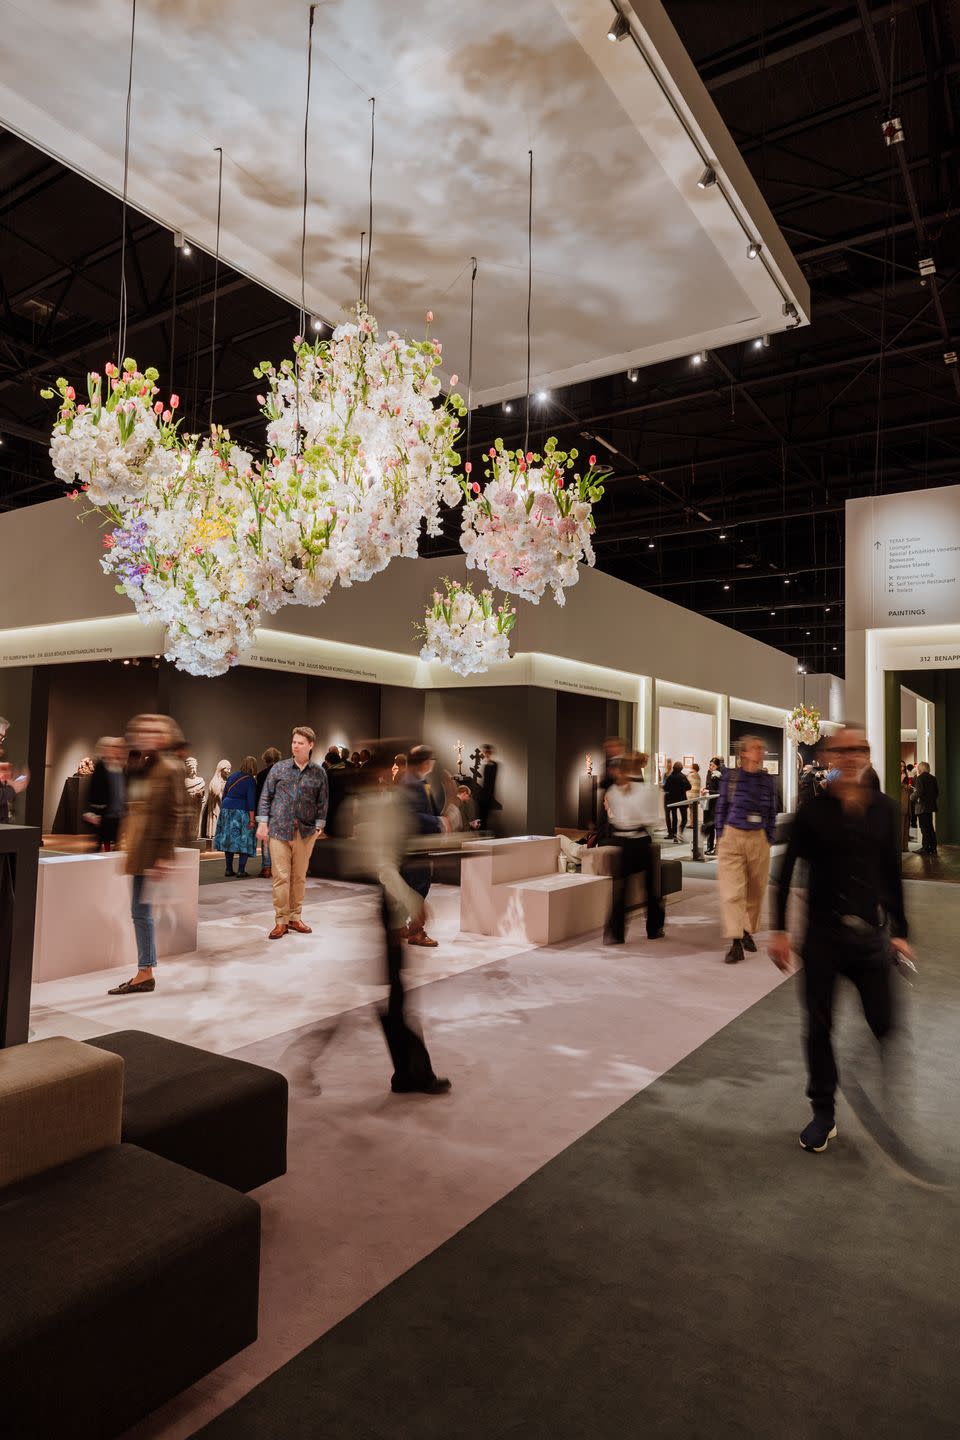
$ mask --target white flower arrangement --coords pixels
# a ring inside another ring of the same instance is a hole
[[[269,395],[261,397],[274,476],[273,499],[286,516],[293,511],[306,547],[302,560],[310,576],[300,587],[309,594],[324,587],[314,578],[318,557],[333,552],[321,568],[345,585],[369,579],[397,556],[416,557],[421,525],[430,536],[440,534],[440,501],[453,505],[459,498],[457,441],[465,403],[454,391],[439,405],[440,381],[434,370],[441,363],[442,347],[438,340],[410,341],[391,330],[381,342],[375,320],[361,303],[353,320],[336,328],[330,340],[295,340],[295,358],[275,367],[264,361],[253,373],[269,382]],[[322,516],[322,533],[313,534],[316,513]]]
[[[74,387],[61,376],[55,388],[40,392],[49,399],[59,392],[60,410],[52,432],[50,452],[56,476],[66,483],[82,487],[94,504],[101,505],[134,499],[145,494],[156,479],[174,475],[178,466],[177,420],[173,419],[180,400],[175,394],[166,403],[156,398],[158,372],[152,368],[141,374],[134,361],[127,359],[120,370],[111,363],[105,367],[106,380],[94,371],[87,376],[87,401],[78,401]]]
[[[461,542],[469,568],[482,569],[493,586],[537,604],[549,586],[558,605],[565,604],[564,590],[577,583],[581,559],[591,566],[596,563],[591,538],[594,531],[593,506],[603,496],[602,474],[593,455],[583,476],[575,472],[578,451],[562,452],[552,436],[545,444],[543,454],[506,449],[500,439],[488,450],[487,484],[471,481],[469,462],[465,482]]]
[[[804,704],[798,704],[786,717],[786,727],[789,737],[800,744],[813,745],[821,738],[821,713],[816,707],[808,707]]]
[[[65,378],[43,395],[61,400],[50,448],[56,473],[115,527],[104,539],[103,566],[145,621],[161,621],[167,629],[166,657],[191,674],[223,674],[250,646],[261,615],[289,603],[320,605],[338,579],[343,586],[372,577],[396,555],[416,556],[421,525],[439,534],[439,504],[459,499],[456,444],[464,403],[455,392],[438,405],[441,347],[438,341],[407,342],[393,331],[380,343],[375,321],[360,305],[355,322],[340,326],[329,341],[295,341],[296,356],[275,369],[266,361],[254,373],[269,380],[270,396],[260,397],[268,422],[268,458],[259,464],[218,427],[206,439],[179,434],[178,396],[158,400],[156,370],[140,371],[132,359],[87,377],[88,401],[80,402]]]
[[[424,640],[419,658],[444,664],[457,674],[464,676],[485,672],[489,665],[509,659],[509,638],[516,622],[516,609],[507,603],[495,609],[492,591],[485,589],[476,596],[471,585],[443,579],[443,590],[434,590],[432,603],[426,610],[423,624],[418,628]]]

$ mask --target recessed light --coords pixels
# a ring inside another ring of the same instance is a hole
[[[545,390],[540,390],[537,395],[537,398],[540,403],[543,403],[547,401],[549,397],[549,393]]]
[[[508,401],[504,403],[503,409],[505,413],[509,414],[512,413],[512,403]]]

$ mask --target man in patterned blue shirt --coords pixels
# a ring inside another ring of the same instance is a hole
[[[765,749],[763,740],[753,734],[742,738],[739,745],[739,767],[723,772],[715,814],[716,853],[718,860],[717,878],[725,936],[731,942],[725,956],[726,964],[743,961],[745,951],[756,953],[754,935],[759,926],[762,904],[769,877],[771,847],[775,839],[778,805],[777,789],[774,780],[763,768]]]
[[[298,726],[292,732],[291,757],[272,766],[262,789],[257,814],[257,841],[269,840],[276,923],[268,938],[279,939],[290,930],[303,934],[313,933],[301,918],[306,874],[313,847],[318,837],[324,837],[328,802],[328,783],[326,771],[311,760],[316,738],[311,727]]]

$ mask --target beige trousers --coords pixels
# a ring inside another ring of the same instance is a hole
[[[270,838],[270,861],[272,873],[272,894],[277,924],[288,924],[291,919],[298,919],[301,914],[307,869],[316,838],[315,833],[304,839],[298,831],[291,842]]]
[[[754,933],[759,929],[762,904],[769,877],[770,859],[770,846],[764,830],[740,830],[727,826],[717,846],[718,871],[717,875],[725,937],[731,939],[742,938],[744,932]]]

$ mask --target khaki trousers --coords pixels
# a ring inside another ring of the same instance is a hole
[[[291,842],[270,838],[270,861],[272,872],[272,894],[277,924],[288,924],[291,919],[298,919],[301,914],[307,869],[316,838],[315,833],[305,838],[297,832]]]
[[[717,875],[725,937],[731,939],[742,938],[744,932],[754,933],[759,929],[762,904],[769,877],[770,847],[764,829],[742,830],[726,826],[717,847],[718,870]]]

